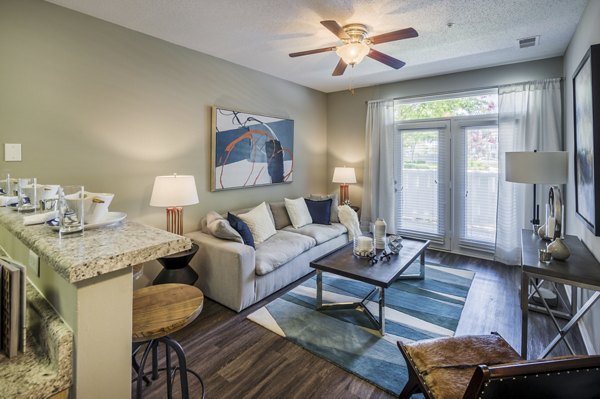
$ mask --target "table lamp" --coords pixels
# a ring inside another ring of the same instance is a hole
[[[340,183],[340,204],[344,205],[350,203],[349,198],[349,183],[356,183],[356,179],[355,172],[354,168],[342,167],[335,167],[332,182],[335,183]]]
[[[539,206],[536,200],[536,184],[563,184],[567,183],[568,168],[568,152],[564,151],[539,152],[534,151],[532,152],[506,152],[505,171],[505,180],[509,182],[524,183],[533,184],[533,215],[531,222],[535,232],[540,225],[539,212]]]
[[[156,176],[150,202],[150,206],[159,207],[166,207],[167,227],[167,231],[180,235],[183,235],[183,206],[191,205],[199,203],[194,176],[173,174],[168,176]]]

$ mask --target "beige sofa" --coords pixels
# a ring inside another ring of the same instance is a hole
[[[347,243],[348,235],[345,226],[335,221],[329,225],[317,224],[310,224],[297,229],[287,223],[279,212],[272,212],[275,225],[278,229],[275,235],[256,245],[256,249],[242,243],[218,238],[205,231],[196,231],[185,234],[199,246],[199,251],[189,264],[198,273],[199,278],[196,284],[206,296],[238,312],[255,303],[313,271],[309,265],[311,261]],[[276,206],[280,208],[282,203],[270,203],[273,210]]]

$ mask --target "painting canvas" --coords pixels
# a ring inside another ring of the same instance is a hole
[[[590,48],[577,69],[573,78],[574,102],[575,141],[575,176],[576,198],[576,212],[585,225],[597,236],[599,231],[597,193],[599,189],[598,182],[598,156],[595,156],[595,150],[598,145],[600,117],[598,110],[600,99],[598,90],[598,61],[600,46],[596,45]]]
[[[213,106],[212,174],[211,178],[213,191],[287,183],[291,183],[293,178],[294,156],[293,148],[294,142],[294,120],[247,113]]]

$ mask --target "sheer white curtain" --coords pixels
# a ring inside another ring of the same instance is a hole
[[[548,79],[542,81],[528,82],[499,87],[498,99],[499,103],[499,126],[498,202],[495,259],[506,264],[520,264],[520,244],[521,229],[530,227],[533,185],[505,182],[505,153],[515,151],[558,151],[562,149],[562,113],[560,79]],[[544,203],[547,198],[547,188],[538,186],[538,203]]]
[[[364,167],[364,189],[361,207],[361,226],[364,230],[378,218],[383,218],[386,222],[388,232],[395,232],[394,178],[393,173],[393,145],[394,123],[394,101],[389,99],[384,101],[373,101],[368,103],[365,140],[366,157]]]

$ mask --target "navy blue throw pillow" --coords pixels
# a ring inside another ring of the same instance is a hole
[[[244,244],[248,245],[255,248],[255,245],[253,237],[249,228],[245,222],[234,214],[228,212],[227,218],[231,226],[239,233],[243,240]]]
[[[306,204],[314,224],[319,224],[330,225],[330,216],[331,214],[332,198],[324,200],[315,200],[305,199]]]

